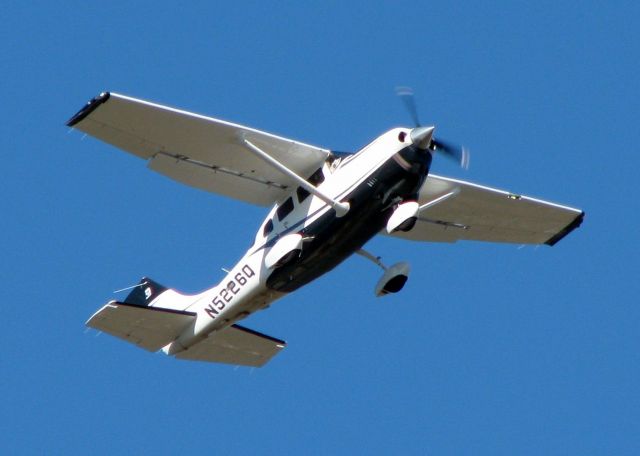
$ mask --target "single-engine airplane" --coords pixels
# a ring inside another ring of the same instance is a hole
[[[386,268],[379,258],[362,249],[365,243],[379,233],[417,241],[450,242],[461,240],[554,245],[582,223],[584,214],[581,210],[429,173],[433,155],[442,154],[468,164],[468,155],[464,149],[434,138],[434,126],[420,126],[412,94],[405,90],[400,92],[417,126],[410,128],[395,128],[379,136],[356,153],[335,152],[232,123],[105,91],[88,102],[66,124],[146,160],[148,167],[181,183],[253,204],[272,207],[257,233],[253,244],[219,284],[196,295],[186,295],[144,276],[123,301],[110,301],[93,315],[85,324],[153,352],[160,350],[175,358],[261,367],[286,346],[284,341],[241,327],[237,322],[328,272],[356,252],[376,263],[385,271],[374,289],[377,296],[400,291],[408,279],[409,264],[402,262]]]

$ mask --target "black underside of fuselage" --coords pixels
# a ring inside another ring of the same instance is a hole
[[[290,292],[312,281],[335,267],[359,249],[369,240],[384,228],[397,202],[415,199],[427,173],[430,162],[430,156],[423,163],[408,170],[400,166],[394,159],[390,159],[367,179],[353,190],[343,201],[349,201],[350,211],[341,218],[335,217],[335,211],[331,210],[300,232],[305,240],[300,255],[286,264],[273,271],[267,280],[267,286],[271,289],[283,292]]]

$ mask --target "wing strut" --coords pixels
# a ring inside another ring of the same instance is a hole
[[[460,191],[459,187],[454,189],[454,190],[446,194],[436,198],[424,204],[423,204],[419,207],[419,211],[421,212],[429,208],[447,200],[452,197],[457,195]]]
[[[342,217],[349,211],[350,207],[349,203],[341,202],[330,197],[310,183],[301,177],[274,158],[246,139],[243,139],[243,143],[256,155],[275,168],[279,171],[296,181],[299,185],[331,206],[336,212],[336,217]]]

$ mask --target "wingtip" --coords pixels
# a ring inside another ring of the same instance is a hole
[[[549,246],[553,246],[565,237],[574,230],[578,228],[582,223],[584,219],[585,214],[582,210],[578,216],[562,230],[550,238],[550,239],[544,243]]]
[[[110,92],[102,92],[97,96],[88,101],[79,111],[66,122],[67,127],[73,127],[80,122],[89,115],[101,104],[107,101],[110,96]]]

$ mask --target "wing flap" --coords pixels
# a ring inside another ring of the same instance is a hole
[[[154,307],[147,307],[119,302],[111,301],[99,310],[87,321],[86,325],[132,343],[150,351],[157,351],[178,337],[183,330],[196,319],[195,313]]]
[[[439,242],[455,242],[459,240],[469,240],[526,244],[542,244],[553,245],[581,224],[584,214],[581,210],[480,185],[439,176],[430,175],[420,191],[419,202],[423,205],[453,191],[454,195],[420,212],[416,226],[409,232],[392,233],[397,236],[413,240]]]
[[[209,335],[206,339],[183,351],[176,354],[176,358],[188,360],[205,361],[247,366],[260,367],[265,364],[285,347],[285,342],[238,325],[232,325]]]
[[[268,205],[283,197],[288,187],[295,186],[295,182],[248,151],[242,142],[243,138],[249,140],[300,176],[307,177],[323,164],[330,154],[328,150],[309,145],[239,125],[117,94],[105,92],[92,100],[73,117],[69,120],[68,125],[151,162],[150,167],[185,184],[259,205]]]
[[[265,206],[271,204],[279,198],[282,191],[286,190],[288,186],[270,181],[265,181],[257,177],[244,175],[233,170],[220,167],[214,167],[205,163],[183,158],[182,159],[162,154],[156,154],[148,163],[148,168],[184,184],[207,191]]]

